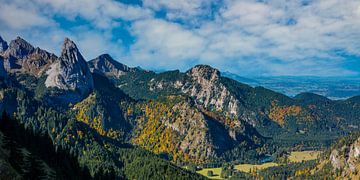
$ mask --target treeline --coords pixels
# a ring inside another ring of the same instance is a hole
[[[7,110],[11,111],[11,117],[4,114],[0,121],[1,131],[12,144],[6,144],[5,147],[13,148],[5,151],[13,152],[10,157],[4,156],[11,169],[18,173],[20,178],[24,176],[39,179],[43,178],[48,179],[137,179],[204,179],[202,176],[180,168],[150,152],[138,147],[134,147],[124,142],[122,138],[118,139],[114,139],[100,134],[84,122],[76,120],[74,113],[67,111],[58,110],[50,107],[33,98],[32,93],[15,88],[7,88],[4,96],[8,99],[3,107]],[[35,160],[30,161],[28,157],[34,157]],[[23,149],[30,153],[24,153]],[[27,167],[34,167],[33,169]]]
[[[0,130],[5,139],[4,146],[10,152],[9,161],[10,165],[19,173],[21,177],[28,179],[50,178],[63,179],[70,177],[76,177],[80,179],[89,179],[91,177],[87,169],[80,167],[76,158],[72,156],[66,151],[61,149],[57,149],[54,147],[50,138],[44,135],[38,135],[29,129],[25,129],[23,125],[19,124],[17,120],[12,119],[4,112],[1,117],[0,122]]]

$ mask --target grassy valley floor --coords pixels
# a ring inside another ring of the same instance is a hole
[[[292,152],[291,152],[288,158],[290,163],[298,163],[303,161],[307,161],[314,160],[318,158],[321,152],[322,151],[294,151]],[[239,164],[234,166],[234,170],[235,169],[241,172],[250,173],[254,171],[266,169],[270,167],[273,167],[281,165],[280,164],[273,162],[266,162],[268,163],[258,164]],[[196,172],[210,179],[225,179],[221,177],[222,167],[217,167],[219,168],[204,168]],[[213,176],[209,176],[209,171],[212,171]]]

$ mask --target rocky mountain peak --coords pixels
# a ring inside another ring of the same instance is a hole
[[[116,65],[124,65],[116,61],[108,54],[103,54],[101,55],[96,58],[90,61],[95,61],[99,63],[110,63]]]
[[[109,54],[100,54],[102,55],[98,56],[98,60],[99,59],[102,61],[106,61],[104,60],[111,61],[116,61],[114,60],[113,59]]]
[[[71,61],[69,62],[74,63],[78,61],[85,61],[83,57],[80,52],[75,43],[68,38],[65,38],[62,48],[62,50],[60,58],[65,61]]]
[[[208,65],[196,65],[187,72],[187,74],[195,79],[204,79],[210,81],[214,81],[219,79],[220,75],[220,71]]]
[[[2,54],[4,61],[4,66],[7,72],[11,73],[20,72],[30,74],[38,77],[42,75],[54,61],[57,57],[53,54],[39,48],[39,47],[35,48],[29,43],[25,40],[18,36],[15,40],[11,41],[10,46]],[[2,41],[3,47],[7,46],[5,41],[0,38],[0,47]],[[1,55],[1,50],[0,53]]]
[[[239,102],[227,88],[227,87],[222,84],[220,80],[220,71],[207,65],[197,65],[186,72],[187,75],[193,80],[191,82],[186,84],[181,90],[186,93],[195,98],[196,102],[200,105],[205,109],[209,109],[214,108],[218,111],[227,112],[229,116],[238,116],[238,106]]]
[[[44,50],[39,48],[38,46],[37,49],[36,47],[33,53],[33,56],[37,56],[40,57],[45,60],[54,59],[58,58],[57,57],[55,54],[51,53],[48,52]]]
[[[11,56],[18,59],[22,59],[23,58],[29,54],[34,51],[34,47],[29,43],[25,40],[18,36],[15,40],[11,41],[8,49],[6,50],[5,55],[6,57],[10,57]]]
[[[56,87],[60,89],[67,90],[76,90],[82,94],[86,94],[92,90],[94,86],[93,79],[89,68],[85,60],[78,49],[74,42],[67,38],[65,38],[63,46],[61,55],[55,63],[51,67],[49,71],[47,72],[48,76],[45,82],[46,87]]]
[[[3,39],[2,38],[0,35],[0,54],[6,51],[8,47],[8,46],[7,42]]]
[[[94,72],[105,75],[119,77],[127,72],[128,72],[132,69],[127,66],[123,64],[118,62],[112,58],[109,54],[103,54],[98,57],[88,62],[91,71]]]

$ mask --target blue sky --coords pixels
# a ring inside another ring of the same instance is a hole
[[[103,53],[108,53],[120,62],[133,66],[140,66],[147,69],[155,69],[168,70],[179,69],[184,71],[196,64],[208,64],[223,71],[227,71],[245,76],[360,76],[360,0],[326,0],[322,1],[304,0],[295,1],[281,0],[123,0],[117,1],[101,0],[0,0],[0,36],[9,41],[19,35],[35,45],[59,55],[62,42],[65,37],[73,39],[78,45],[85,58],[89,60]]]

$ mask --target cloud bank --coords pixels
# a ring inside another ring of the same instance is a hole
[[[0,0],[0,34],[7,40],[13,39],[17,35],[23,36],[35,45],[58,53],[63,39],[66,35],[75,40],[86,58],[90,60],[101,53],[109,53],[121,62],[134,66],[140,66],[151,69],[176,69],[185,70],[196,64],[209,64],[221,70],[248,76],[277,75],[288,75],[297,76],[301,75],[324,76],[358,76],[360,72],[360,1],[354,0],[343,1],[339,0],[316,1],[308,0],[297,1],[277,0],[178,0],[145,0],[130,4],[121,1],[101,0],[30,0],[25,2],[18,0],[9,1],[5,0]]]

